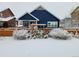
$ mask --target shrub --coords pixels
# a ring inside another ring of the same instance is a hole
[[[28,34],[27,36],[28,32],[27,30],[17,30],[13,33],[15,34],[13,35],[15,39],[22,40],[24,40],[28,38]]]
[[[72,37],[72,35],[65,30],[64,30],[60,28],[56,29],[54,29],[50,31],[48,35],[50,35],[48,36],[54,38],[59,39],[64,39],[64,40],[68,39]]]

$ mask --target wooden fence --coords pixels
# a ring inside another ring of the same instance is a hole
[[[14,29],[12,28],[0,28],[0,36],[12,36],[13,34]]]

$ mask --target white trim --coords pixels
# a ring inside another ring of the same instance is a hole
[[[35,16],[30,13],[27,13],[36,19],[38,22],[39,20],[39,19],[35,17]]]
[[[32,24],[30,25],[41,26],[45,26],[47,24]]]
[[[39,21],[37,20],[17,20],[20,21]]]
[[[9,17],[5,18],[0,17],[0,21],[8,21],[16,17],[14,17],[13,15],[13,17]]]
[[[8,8],[1,9],[0,7],[0,12],[7,10]]]
[[[25,15],[25,14],[28,14],[37,20],[36,20],[39,21],[39,19],[32,15],[31,13],[28,13],[28,12],[24,13],[21,17]],[[18,19],[21,20],[21,19]],[[19,17],[20,18],[20,17]]]

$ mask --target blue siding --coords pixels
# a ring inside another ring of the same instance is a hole
[[[18,19],[20,20],[37,20],[35,18],[30,15],[30,14],[27,13],[25,14]]]
[[[35,10],[30,13],[39,19],[39,20],[38,24],[47,24],[47,21],[57,21],[58,23],[58,28],[59,26],[59,19],[50,13],[46,10]]]

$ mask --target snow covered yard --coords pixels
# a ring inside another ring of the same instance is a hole
[[[0,38],[0,39],[4,39],[5,40],[0,40],[0,57],[3,57],[1,56],[6,57],[4,56],[8,57],[6,56],[13,57],[59,57],[57,56],[61,57],[59,56],[63,57],[66,56],[64,57],[69,56],[74,56],[72,57],[77,56],[79,56],[79,40],[74,38],[71,40],[56,40],[51,38],[47,39],[37,39],[33,40],[35,39],[27,40],[15,40],[11,37],[6,37],[4,38]]]

